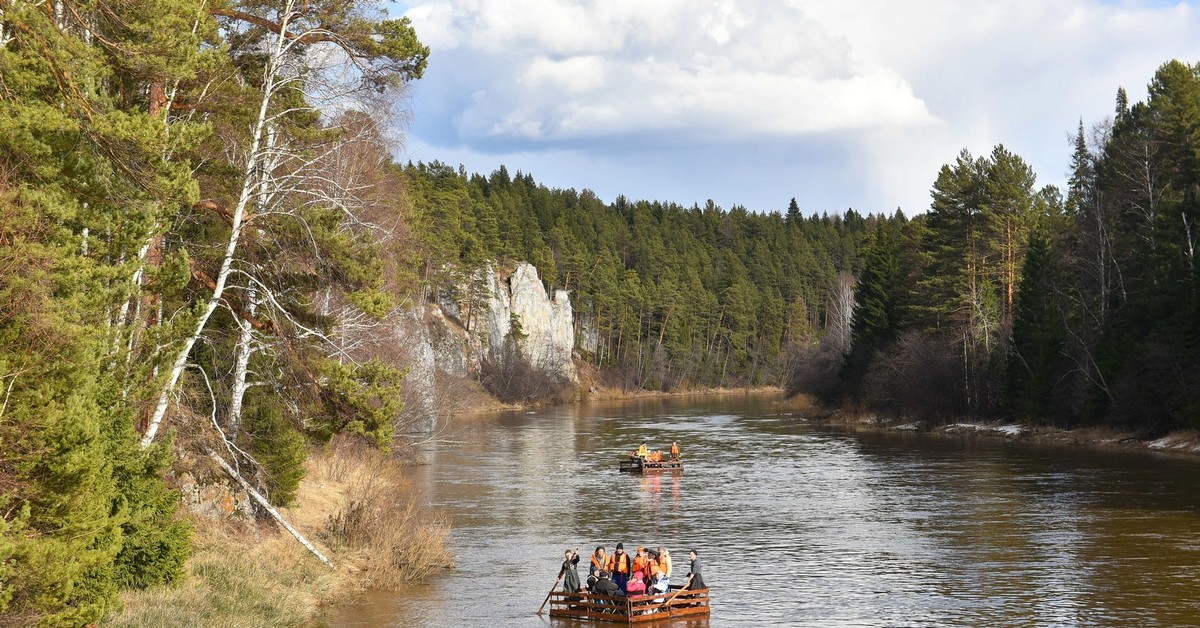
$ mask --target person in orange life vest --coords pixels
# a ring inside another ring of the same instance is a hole
[[[669,553],[662,546],[656,550],[646,548],[646,552],[648,563],[648,567],[646,571],[646,579],[649,584],[655,582],[657,573],[662,573],[667,578],[671,569]]]
[[[598,546],[592,556],[589,569],[589,575],[597,575],[601,571],[608,569],[608,563],[609,559],[603,546]]]
[[[673,442],[670,450],[671,454],[671,459],[676,461],[679,457],[680,451],[677,442]]]
[[[646,592],[646,584],[643,578],[643,574],[639,571],[634,571],[632,578],[626,585],[626,595],[630,597],[644,595]]]
[[[622,543],[618,543],[614,552],[609,558],[607,570],[611,572],[613,580],[623,591],[632,571],[632,567],[629,555],[624,552]]]
[[[654,555],[653,551],[648,548],[639,547],[638,554],[642,557],[640,563],[635,556],[635,570],[639,571],[643,574],[645,582],[651,582],[652,580],[654,571],[659,569],[659,565]]]
[[[646,564],[647,557],[646,555],[644,546],[639,546],[636,551],[636,553],[633,558],[632,569],[633,572],[644,571]]]

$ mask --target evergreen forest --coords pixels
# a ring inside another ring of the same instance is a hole
[[[394,300],[386,290],[396,202],[374,179],[391,152],[380,129],[405,85],[423,75],[428,53],[406,19],[389,19],[380,7],[364,2],[199,3],[175,0],[0,2],[0,625],[90,626],[119,607],[118,591],[176,583],[190,552],[190,528],[164,478],[176,468],[219,470],[212,457],[238,469],[277,504],[287,504],[296,488],[308,446],[344,432],[388,447],[393,439],[403,368],[360,350],[353,340],[380,321]]]

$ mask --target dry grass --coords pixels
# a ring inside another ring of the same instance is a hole
[[[339,573],[327,569],[290,537],[271,530],[261,531],[250,526],[226,523],[195,517],[194,554],[188,562],[188,577],[178,586],[123,593],[124,613],[106,619],[104,625],[129,627],[220,626],[227,628],[251,628],[298,625],[313,617],[338,585]]]
[[[363,588],[385,589],[426,577],[436,571],[452,567],[452,558],[446,546],[449,524],[423,509],[409,481],[402,476],[402,463],[376,450],[347,440],[334,445],[327,453],[310,458],[309,476],[312,481],[334,489],[340,500],[324,519],[320,538],[334,548],[358,569],[358,585]]]
[[[195,515],[194,553],[187,566],[187,578],[178,586],[123,593],[124,612],[106,617],[103,625],[128,627],[221,626],[225,628],[251,628],[300,625],[316,617],[323,605],[344,603],[366,588],[389,588],[424,577],[453,565],[446,543],[450,525],[427,511],[402,474],[403,461],[347,439],[309,456],[307,471],[294,507],[280,510],[286,519],[320,547],[338,567],[331,571],[275,524],[212,520]]]

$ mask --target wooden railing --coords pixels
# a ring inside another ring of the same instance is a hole
[[[636,623],[654,621],[674,617],[709,614],[709,589],[684,590],[674,587],[664,594],[653,594],[630,597],[595,595],[584,593],[575,594],[557,591],[550,595],[550,617],[566,617],[618,623]]]

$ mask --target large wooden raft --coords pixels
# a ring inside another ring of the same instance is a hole
[[[709,615],[709,589],[682,590],[673,586],[666,594],[654,594],[630,597],[608,596],[556,591],[551,594],[549,600],[551,617],[583,619],[613,623],[630,624],[660,621],[680,617]]]

